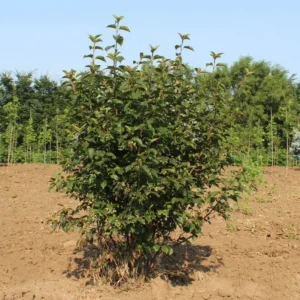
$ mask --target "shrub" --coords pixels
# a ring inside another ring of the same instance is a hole
[[[117,286],[130,277],[149,276],[154,265],[156,257],[161,254],[172,255],[174,244],[187,242],[200,234],[203,223],[209,221],[213,212],[226,216],[229,199],[237,200],[242,186],[242,177],[236,173],[232,176],[224,175],[223,169],[231,163],[228,153],[229,145],[226,141],[227,133],[230,123],[227,105],[227,94],[215,70],[223,66],[215,61],[222,55],[213,53],[213,72],[207,73],[198,68],[192,70],[183,62],[182,53],[183,49],[194,50],[189,46],[184,44],[189,38],[189,34],[180,34],[180,44],[175,46],[177,52],[175,60],[165,58],[157,54],[158,47],[151,46],[150,55],[140,54],[140,59],[131,66],[122,64],[123,60],[119,48],[124,43],[120,31],[129,31],[128,27],[120,25],[121,17],[114,16],[116,22],[108,27],[115,30],[114,45],[105,48],[101,46],[101,35],[90,36],[92,54],[85,56],[91,59],[88,72],[78,74],[73,70],[65,73],[66,82],[74,94],[68,129],[73,135],[71,146],[72,150],[61,163],[66,176],[59,174],[53,178],[51,186],[63,191],[80,202],[75,209],[63,208],[52,222],[54,229],[58,226],[66,231],[80,226],[84,242],[98,245],[100,250],[99,258],[92,263],[98,267],[101,275]],[[105,64],[107,59],[111,64],[106,63],[106,68],[97,65],[97,60]],[[107,52],[107,55],[95,55],[97,51]],[[206,84],[206,88],[202,89],[201,85],[202,79]],[[176,229],[180,232],[176,236],[172,234]],[[123,265],[122,271],[117,267]]]

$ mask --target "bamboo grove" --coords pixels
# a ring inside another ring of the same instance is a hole
[[[248,157],[262,165],[280,165],[293,164],[292,156],[290,151],[295,131],[298,127],[300,107],[300,83],[283,68],[264,61],[255,61],[250,57],[242,57],[230,66],[219,64],[210,63],[205,66],[207,70],[213,70],[225,88],[227,103],[231,116],[231,126],[228,133],[228,142],[230,146],[232,156],[236,162]],[[69,151],[68,142],[68,114],[70,99],[70,91],[72,87],[70,79],[62,82],[58,82],[45,75],[36,79],[33,72],[23,73],[3,72],[0,76],[0,163],[58,163],[60,158],[64,151]],[[194,74],[200,71],[190,66],[183,70],[187,78],[199,92],[204,94],[210,84],[204,71],[200,77]],[[212,52],[213,62],[222,55]],[[72,76],[72,71],[65,73]]]

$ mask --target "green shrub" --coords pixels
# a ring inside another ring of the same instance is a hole
[[[16,148],[13,155],[13,162],[16,163],[24,163],[25,159],[25,156],[24,147],[20,146]]]
[[[56,151],[52,150],[48,150],[46,153],[46,157],[45,158],[45,153],[41,152],[33,152],[32,155],[32,163],[40,164],[44,164],[44,158],[47,165],[48,164],[55,164],[56,162]]]
[[[244,157],[244,158],[241,164],[242,164],[244,172],[244,190],[249,193],[250,193],[254,190],[258,190],[257,189],[258,186],[263,184],[263,172],[262,167],[259,162],[254,160],[250,158]]]
[[[190,38],[188,34],[180,34],[181,42],[175,46],[177,54],[174,60],[164,58],[156,53],[158,47],[151,47],[150,55],[140,54],[140,60],[132,66],[119,64],[123,61],[119,48],[124,43],[120,31],[129,31],[128,27],[119,25],[122,17],[115,17],[115,23],[107,27],[115,29],[114,45],[103,49],[100,45],[101,41],[100,35],[90,36],[92,54],[86,56],[91,59],[88,72],[78,74],[73,70],[66,73],[67,82],[73,93],[73,102],[67,130],[73,135],[72,150],[61,163],[66,176],[59,174],[52,179],[51,186],[63,191],[80,202],[75,209],[64,208],[52,220],[53,228],[59,227],[67,231],[79,226],[84,237],[82,245],[88,242],[98,244],[100,251],[99,257],[94,263],[102,276],[115,285],[119,285],[130,277],[149,276],[154,265],[156,257],[161,254],[172,254],[174,244],[186,242],[200,234],[203,223],[209,221],[213,211],[226,216],[229,199],[237,200],[242,186],[242,177],[235,172],[233,176],[225,177],[223,169],[231,163],[228,153],[229,146],[226,139],[230,122],[227,105],[227,94],[214,69],[224,66],[215,62],[222,55],[213,53],[213,72],[209,73],[196,69],[186,73],[188,66],[182,61],[182,50],[192,48],[183,43]],[[105,62],[111,61],[102,70],[96,61]],[[201,80],[205,80],[209,87],[201,90]],[[181,232],[176,239],[172,233],[177,229]],[[107,54],[102,56],[94,54],[99,50]],[[123,266],[122,272],[117,268]]]

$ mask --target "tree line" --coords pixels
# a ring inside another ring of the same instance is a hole
[[[289,149],[292,144],[295,129],[299,124],[300,100],[300,83],[283,68],[265,61],[256,61],[250,56],[242,57],[230,66],[214,63],[222,54],[212,52],[213,62],[208,64],[205,68],[212,68],[216,78],[221,82],[223,89],[231,122],[228,132],[227,139],[234,162],[248,157],[258,162],[262,165],[284,165],[292,163]],[[70,109],[72,85],[77,75],[72,71],[66,73],[66,81],[58,82],[45,75],[35,78],[33,72],[22,73],[18,72],[14,73],[6,72],[0,74],[0,162],[17,163],[57,163],[64,151],[70,151],[68,141],[68,128],[69,122],[68,113]],[[182,71],[193,87],[205,96],[210,88],[210,77],[206,75],[205,70],[194,69],[190,66],[186,66]],[[194,75],[200,72],[201,76]]]
[[[33,73],[19,73],[13,74],[8,72],[0,74],[0,161],[11,163],[56,163],[64,142],[65,136],[64,127],[66,122],[65,117],[66,109],[68,108],[69,92],[64,86],[46,75],[40,76],[40,78],[34,78]]]

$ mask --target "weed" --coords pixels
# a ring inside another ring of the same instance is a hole
[[[264,196],[258,196],[257,195],[256,200],[258,203],[266,204],[270,202],[270,201],[264,198]]]
[[[226,226],[227,231],[236,232],[236,231],[240,231],[240,228],[237,226],[238,225],[232,222],[228,222],[227,221]]]

